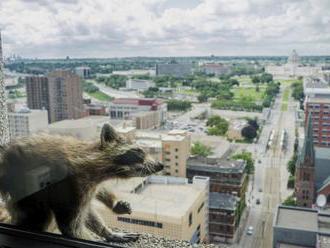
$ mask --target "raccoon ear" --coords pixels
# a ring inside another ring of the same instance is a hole
[[[102,128],[101,135],[101,146],[103,146],[107,144],[112,142],[118,138],[118,136],[116,132],[113,127],[108,124],[104,124]]]

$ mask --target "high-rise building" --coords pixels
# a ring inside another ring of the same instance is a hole
[[[164,168],[165,174],[168,175],[180,177],[186,177],[187,160],[190,156],[191,142],[190,136],[187,131],[181,130],[171,130],[167,135],[163,135],[161,139],[162,143],[162,149]]]
[[[0,146],[9,142],[9,128],[7,111],[6,94],[4,82],[3,66],[4,67],[2,55],[2,47],[1,32],[0,35]]]
[[[309,77],[304,79],[305,108],[305,117],[307,118],[309,112],[312,116],[313,132],[313,138],[315,146],[326,147],[330,147],[330,87],[328,82],[321,78],[315,77]]]
[[[22,109],[16,112],[10,112],[8,115],[9,120],[10,138],[12,139],[18,137],[28,136],[35,133],[46,130],[48,127],[48,117],[47,110],[38,110]]]
[[[49,95],[48,78],[44,76],[29,76],[25,78],[25,79],[27,98],[27,105],[29,109],[46,109],[48,112],[48,121],[50,121],[49,104]]]
[[[312,119],[311,114],[309,114],[307,124],[305,130],[305,137],[303,146],[298,156],[295,175],[296,176],[295,187],[295,194],[297,198],[297,206],[310,207],[314,204],[315,198],[315,154],[313,140]]]
[[[49,102],[50,122],[60,121],[66,119],[76,119],[80,118],[84,116],[83,99],[82,94],[83,96],[82,87],[80,81],[80,77],[70,71],[64,70],[58,70],[51,72],[47,75],[48,79],[49,95]]]

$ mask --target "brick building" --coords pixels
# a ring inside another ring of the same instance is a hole
[[[313,138],[315,146],[326,147],[330,147],[330,90],[329,83],[324,80],[325,79],[319,78],[309,77],[304,80],[305,106],[305,112],[306,121],[307,123],[307,118],[309,112],[312,116],[313,132]]]
[[[227,193],[234,194],[240,197],[243,196],[246,191],[248,180],[247,175],[245,170],[246,162],[242,160],[233,161],[221,160],[218,158],[211,156],[205,158],[196,156],[191,156],[187,162],[187,177],[190,179],[197,175],[206,176],[210,178],[210,192]]]
[[[205,176],[210,178],[210,182],[209,227],[209,238],[211,243],[217,243],[222,242],[231,243],[236,241],[236,233],[241,213],[245,207],[240,208],[239,206],[245,206],[245,193],[247,189],[248,179],[245,169],[246,165],[246,162],[242,160],[234,161],[221,160],[215,157],[205,157],[191,156],[187,161],[187,176],[190,181],[195,176]]]
[[[161,123],[165,123],[167,116],[167,104],[161,100],[157,99],[151,99],[145,98],[141,99],[131,98],[119,98],[112,101],[109,106],[110,110],[110,119],[132,119],[135,114],[143,112],[158,111],[159,115],[159,119]]]
[[[234,243],[236,236],[237,227],[239,223],[239,219],[237,215],[237,210],[239,203],[239,198],[231,194],[220,193],[212,192],[209,196],[209,243],[214,243],[216,244],[222,242],[229,243]]]

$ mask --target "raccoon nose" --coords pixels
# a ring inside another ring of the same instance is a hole
[[[163,170],[164,169],[164,165],[160,162],[158,162],[156,166],[156,170],[159,171]]]

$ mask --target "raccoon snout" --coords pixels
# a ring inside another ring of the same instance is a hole
[[[159,162],[155,165],[154,169],[155,167],[155,172],[158,172],[163,170],[164,168],[164,167],[163,163]]]

